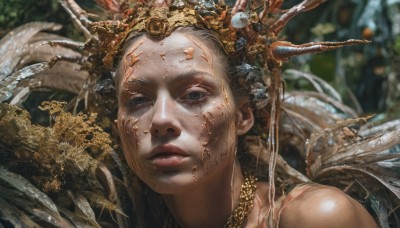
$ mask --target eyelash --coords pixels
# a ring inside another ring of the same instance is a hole
[[[190,104],[190,105],[194,105],[202,103],[206,101],[208,93],[202,89],[188,89],[188,90],[181,98],[184,102]],[[190,98],[190,95],[195,95],[193,94],[200,95],[200,97],[198,98]]]
[[[136,96],[129,100],[129,103],[130,107],[135,108],[133,109],[138,109],[143,106],[148,102],[150,102],[150,101],[146,96],[142,95],[136,95]]]
[[[196,89],[190,88],[188,89],[187,89],[183,96],[182,95],[179,99],[183,102],[190,105],[196,105],[205,102],[209,93],[204,89],[194,88]],[[139,109],[145,106],[150,102],[153,104],[152,100],[148,98],[144,95],[138,94],[129,100],[129,106],[135,110]],[[189,97],[192,95],[197,95],[200,96],[195,98],[193,97]]]

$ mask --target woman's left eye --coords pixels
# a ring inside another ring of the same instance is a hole
[[[204,101],[205,97],[206,99],[207,92],[198,90],[194,91],[190,91],[185,94],[184,95],[181,99],[189,103],[196,103]]]
[[[187,94],[187,98],[191,100],[198,100],[204,97],[205,95],[204,93],[197,91],[193,92],[189,92],[191,93]]]

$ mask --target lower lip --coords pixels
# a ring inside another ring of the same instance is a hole
[[[173,167],[181,165],[186,157],[187,156],[177,155],[173,154],[175,155],[162,156],[158,156],[153,158],[152,160],[152,164],[155,166],[160,168],[165,167]]]

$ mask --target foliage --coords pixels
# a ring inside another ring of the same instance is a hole
[[[400,98],[397,92],[400,84],[398,53],[400,29],[400,0],[379,0],[355,1],[339,0],[337,1],[327,1],[315,10],[300,15],[286,26],[286,32],[287,39],[294,43],[300,43],[311,40],[345,40],[351,38],[363,38],[373,41],[368,45],[346,48],[333,52],[328,52],[311,56],[302,56],[294,59],[286,66],[318,75],[333,85],[341,94],[345,103],[350,106],[355,108],[360,115],[371,113],[385,113],[387,119],[392,119],[399,115]],[[284,7],[289,7],[300,2],[297,0],[287,0]],[[289,83],[289,88],[299,89],[302,84]]]
[[[0,218],[7,220],[15,226],[21,225],[28,227],[33,227],[40,223],[49,223],[56,226],[78,224],[84,221],[92,226],[99,227],[92,208],[99,207],[122,213],[120,209],[113,203],[106,199],[104,195],[105,191],[96,176],[96,170],[103,161],[110,156],[112,149],[109,135],[95,124],[96,114],[89,115],[82,114],[74,115],[64,112],[64,103],[46,102],[40,108],[49,112],[52,123],[51,127],[44,127],[31,124],[29,114],[25,111],[7,104],[0,104],[0,128],[5,130],[0,131],[0,193],[0,200],[2,204],[0,211]]]
[[[0,1],[0,37],[4,36],[8,32],[16,27],[29,22],[36,21],[49,21],[63,24],[64,28],[61,32],[61,34],[66,35],[72,38],[77,39],[81,37],[75,30],[72,24],[68,22],[70,21],[68,16],[60,5],[57,0],[37,0],[33,1],[19,0],[8,0],[6,1]]]

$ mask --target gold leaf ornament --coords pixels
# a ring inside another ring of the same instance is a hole
[[[145,27],[147,34],[155,38],[163,38],[167,36],[167,32],[169,27],[168,21],[166,18],[160,17],[151,17],[146,20]]]

